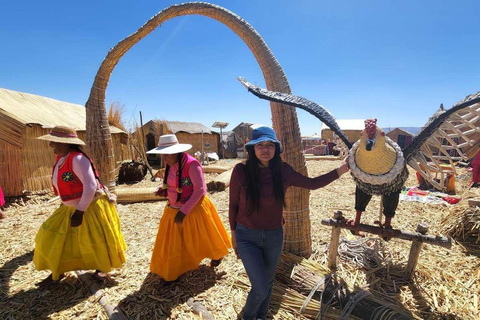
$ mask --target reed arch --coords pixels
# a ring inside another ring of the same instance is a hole
[[[263,73],[267,88],[272,91],[291,93],[290,87],[284,71],[273,54],[257,31],[243,19],[229,10],[213,4],[201,2],[191,2],[171,6],[161,11],[149,20],[133,34],[120,41],[117,45],[110,50],[98,70],[86,106],[86,119],[87,125],[86,142],[99,170],[102,181],[108,186],[115,188],[115,166],[112,143],[106,112],[105,95],[109,79],[114,68],[126,52],[156,28],[166,21],[176,17],[188,15],[202,15],[213,19],[227,26],[245,42],[255,57]],[[309,210],[309,194],[308,190],[291,187],[287,193],[284,215],[286,221],[285,230],[284,250],[303,256],[309,256],[311,252],[311,240]],[[295,108],[277,103],[271,102],[272,121],[273,127],[284,147],[283,159],[295,169],[305,175],[307,174],[301,141],[300,130]]]

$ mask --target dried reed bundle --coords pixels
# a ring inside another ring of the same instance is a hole
[[[466,192],[466,196],[451,212],[442,222],[442,232],[449,235],[453,238],[459,240],[464,241],[468,239],[473,239],[476,243],[480,243],[480,209],[477,205],[472,207],[468,205],[468,199],[473,199],[478,197],[478,189],[474,188]]]
[[[284,253],[277,268],[276,278],[280,280],[291,288],[299,293],[314,299],[323,304],[322,310],[333,308],[343,316],[356,316],[362,318],[368,317],[374,319],[380,318],[399,319],[407,320],[413,317],[400,310],[383,299],[377,299],[373,297],[371,293],[360,288],[356,288],[349,278],[345,279],[340,278],[325,267],[304,259],[300,258],[288,253]]]
[[[121,203],[144,202],[166,200],[166,197],[160,197],[154,194],[158,187],[149,187],[147,188],[118,188],[116,192],[117,192],[117,203]]]

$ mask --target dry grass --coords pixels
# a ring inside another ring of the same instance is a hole
[[[200,302],[217,319],[235,319],[242,308],[249,289],[248,282],[242,264],[230,253],[216,270],[209,268],[207,260],[198,268],[180,277],[176,283],[167,286],[157,277],[149,273],[149,264],[155,238],[165,202],[153,202],[117,205],[127,246],[127,261],[123,268],[113,271],[112,278],[116,281],[105,287],[112,304],[118,304],[129,319],[198,319],[185,302],[191,297]],[[384,303],[391,303],[413,317],[425,319],[479,319],[478,297],[480,293],[480,263],[478,246],[466,243],[460,245],[455,242],[451,250],[426,244],[422,248],[414,279],[409,282],[401,280],[401,274],[406,264],[410,246],[407,241],[391,239],[388,243],[373,237],[371,242],[377,244],[377,253],[383,257],[382,265],[375,269],[370,269],[342,256],[339,261],[336,276],[351,286],[369,291]],[[8,218],[0,221],[0,237],[2,241],[0,260],[0,318],[22,319],[27,318],[64,318],[105,319],[106,315],[101,306],[76,277],[72,273],[57,287],[48,291],[39,290],[33,285],[49,274],[35,270],[31,261],[35,235],[42,222],[53,212],[59,202],[50,201],[51,195],[20,199],[6,210]],[[302,263],[312,267],[322,277],[327,271],[320,271],[326,266],[327,252],[331,229],[320,224],[321,219],[332,216],[334,210],[341,209],[348,218],[354,217],[354,181],[349,175],[344,175],[341,179],[322,189],[311,192],[310,200],[312,227],[312,256]],[[419,222],[426,221],[430,224],[429,234],[438,235],[443,229],[442,223],[454,207],[447,205],[432,205],[410,202],[400,202],[393,224],[395,228],[414,231]],[[279,282],[272,306],[272,316],[276,319],[305,319],[291,306],[301,304],[303,297],[291,286],[287,287]],[[225,225],[228,226],[228,190],[210,195]],[[337,167],[340,161],[308,161],[309,175],[313,176]],[[374,196],[361,222],[371,224],[378,219],[379,198]],[[462,194],[469,177],[457,181],[457,192]],[[127,188],[151,187],[157,184],[146,180]],[[412,173],[406,186],[415,186],[416,182]],[[344,240],[351,240],[346,232],[341,234]],[[309,306],[318,308],[318,303],[312,300]],[[214,174],[208,174],[207,182]],[[224,165],[232,165],[231,160]]]
[[[126,111],[126,106],[118,101],[111,101],[110,106],[108,114],[108,123],[112,126],[114,126],[121,129],[126,132],[127,131],[125,126],[124,115]]]

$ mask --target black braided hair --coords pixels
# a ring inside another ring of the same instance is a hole
[[[181,176],[182,164],[182,160],[184,153],[182,152],[177,154],[177,160],[179,164],[178,175],[178,188],[181,188]],[[163,183],[166,184],[170,168],[170,165],[167,164],[166,166],[164,178]],[[181,194],[183,193],[177,191],[177,202],[179,202],[181,197]]]
[[[182,179],[181,175],[182,171],[182,160],[184,153],[182,152],[177,154],[177,160],[179,164],[178,171],[178,179],[177,198],[177,202],[179,202],[181,197],[182,192],[180,192],[179,193],[178,188],[183,191],[182,188]]]

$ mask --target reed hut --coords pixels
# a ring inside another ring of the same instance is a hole
[[[353,144],[360,139],[361,132],[365,127],[364,123],[364,119],[342,119],[340,120],[336,120],[340,128],[345,134],[347,137],[349,142]],[[334,134],[332,130],[322,123],[321,135],[322,139],[328,141],[329,139],[333,141],[334,139]]]
[[[166,134],[175,134],[180,143],[187,143],[192,145],[191,149],[186,152],[193,156],[197,151],[202,152],[214,152],[220,155],[219,150],[219,133],[211,130],[202,123],[173,121],[157,120],[151,120],[141,127],[140,131],[144,136],[144,141],[146,141],[147,149],[150,150],[156,147],[158,143],[159,136]],[[153,163],[158,162],[158,155],[148,155],[148,162]]]
[[[395,142],[403,149],[409,145],[412,141],[414,136],[415,135],[401,128],[396,128],[388,132],[386,135]]]
[[[50,129],[57,125],[66,125],[76,129],[80,138],[85,141],[86,125],[86,112],[84,106],[61,101],[41,96],[0,88],[0,182],[5,196],[21,196],[25,190],[34,192],[51,189],[51,172],[55,157],[47,141],[35,139],[40,136],[49,133]],[[120,161],[126,159],[131,159],[132,154],[128,146],[128,134],[118,128],[110,126],[114,148],[115,160]],[[87,146],[84,151],[89,152]]]

